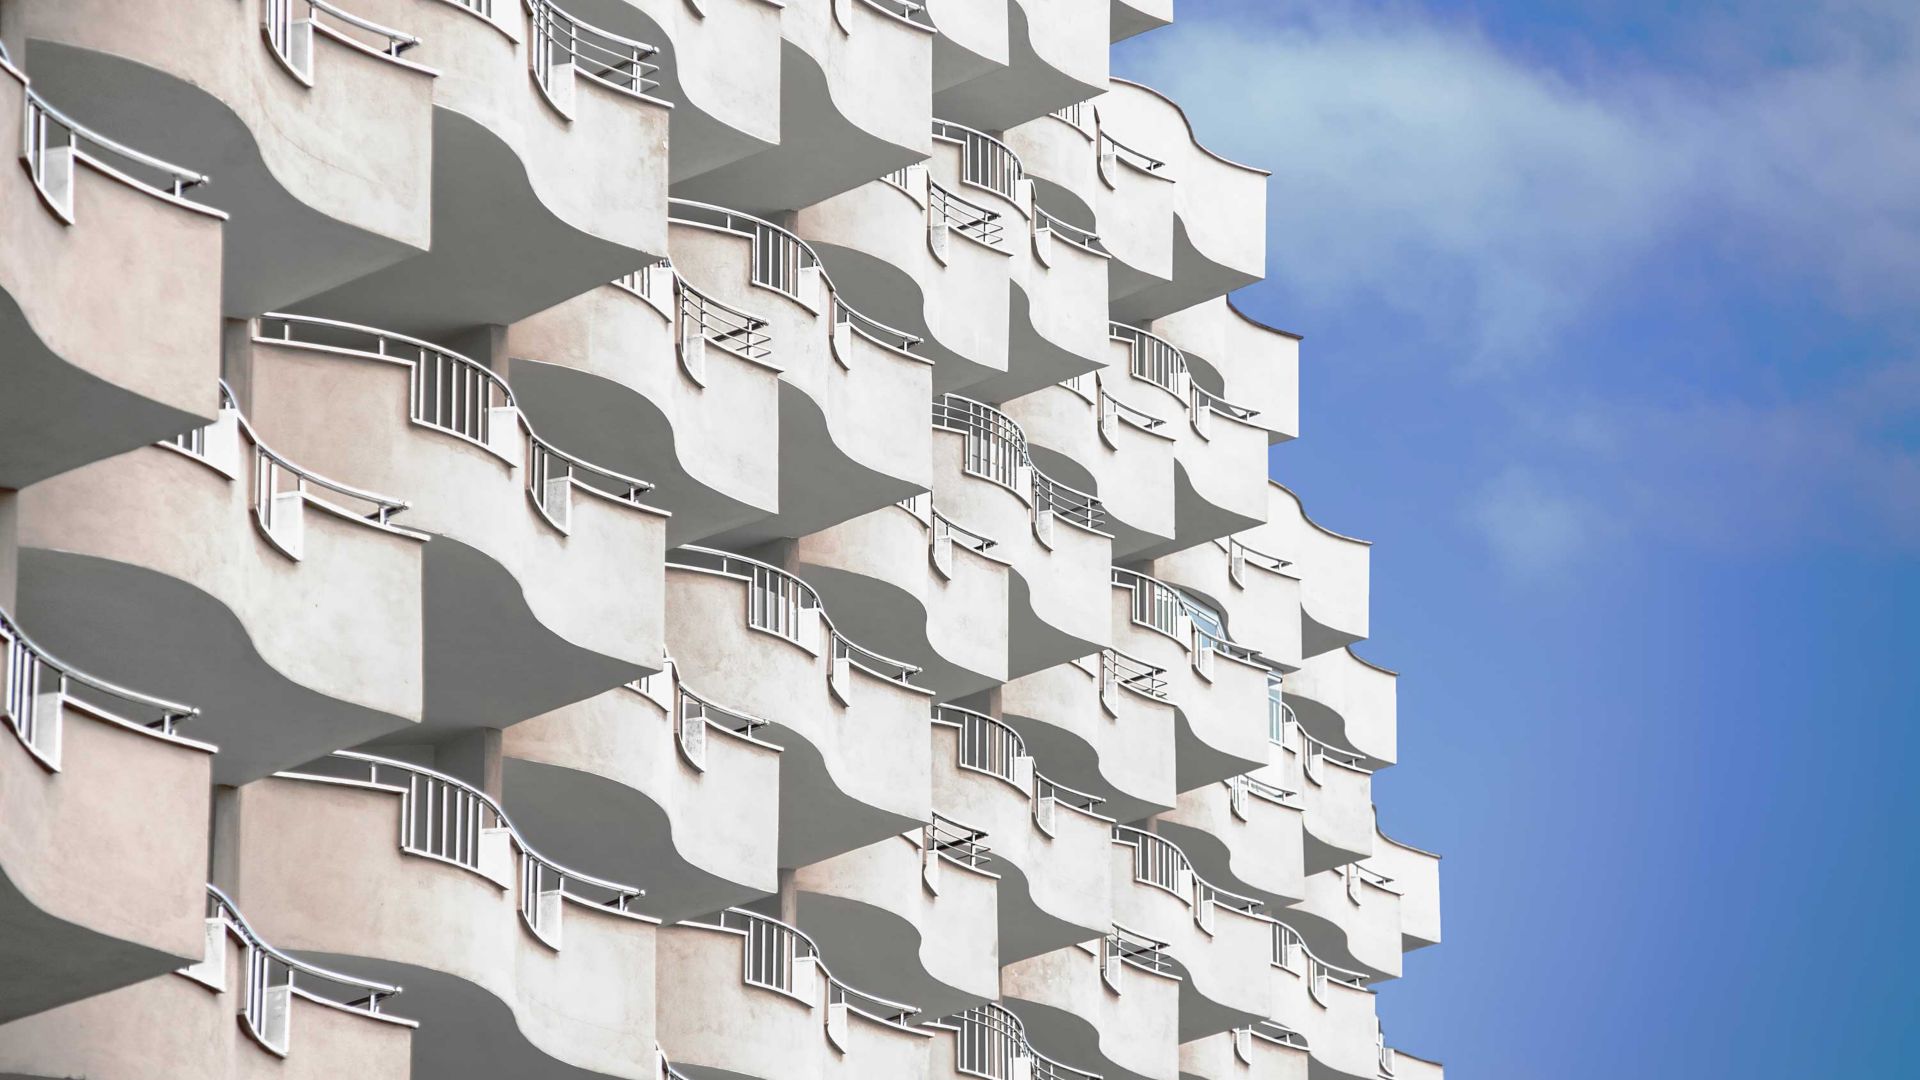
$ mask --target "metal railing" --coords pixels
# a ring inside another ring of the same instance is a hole
[[[1167,696],[1167,684],[1163,677],[1165,669],[1139,660],[1113,649],[1103,649],[1100,654],[1101,662],[1100,673],[1103,695],[1107,689],[1129,688],[1156,699],[1165,700]]]
[[[1143,171],[1151,173],[1156,172],[1165,166],[1166,162],[1136,149],[1114,138],[1103,129],[1099,132],[1100,152],[1104,155],[1111,154],[1117,161],[1123,161]]]
[[[990,848],[983,841],[987,833],[944,816],[934,810],[930,822],[921,829],[921,848],[926,857],[942,857],[972,869],[981,869],[991,862]]]
[[[836,294],[833,299],[834,322],[836,326],[845,325],[851,330],[880,344],[885,347],[908,353],[923,341],[921,337],[879,321],[858,311],[849,305]]]
[[[1112,828],[1113,841],[1134,847],[1134,877],[1136,881],[1157,887],[1174,894],[1195,907],[1210,904],[1249,914],[1257,912],[1263,905],[1262,901],[1216,887],[1200,875],[1182,849],[1176,844],[1156,834],[1117,823]]]
[[[418,37],[346,11],[327,0],[264,0],[263,29],[269,45],[278,59],[304,83],[311,85],[313,76],[313,39],[316,32],[359,45],[367,45],[347,31],[354,30],[370,35],[375,40],[369,47],[386,56],[396,58],[421,43]],[[346,29],[329,26],[322,17],[338,20]]]
[[[1256,666],[1268,666],[1256,649],[1233,642],[1223,635],[1208,630],[1198,616],[1204,614],[1213,619],[1211,609],[1204,608],[1176,588],[1142,573],[1115,566],[1110,573],[1113,585],[1131,590],[1131,620],[1173,638],[1192,650],[1210,652]]]
[[[1273,572],[1278,572],[1292,565],[1291,561],[1277,557],[1247,546],[1234,537],[1217,538],[1211,542],[1228,555],[1230,578],[1236,582],[1242,582],[1245,565],[1252,564]]]
[[[674,550],[666,561],[671,566],[730,577],[748,583],[746,620],[750,627],[772,633],[813,651],[820,647],[813,629],[817,624],[827,631],[830,658],[841,658],[885,680],[905,684],[921,670],[918,666],[896,660],[854,643],[837,630],[816,591],[796,575],[769,563],[717,549],[688,544]]]
[[[1315,778],[1318,774],[1318,763],[1323,760],[1331,760],[1347,768],[1370,774],[1365,756],[1335,747],[1316,738],[1303,727],[1291,706],[1282,699],[1278,682],[1269,682],[1269,742],[1300,753],[1307,776]],[[1300,744],[1297,748],[1292,741],[1296,735]]]
[[[937,29],[925,4],[914,0],[866,0],[870,5],[897,16],[906,21],[928,29]]]
[[[1316,956],[1307,945],[1303,936],[1286,923],[1273,919],[1271,923],[1272,952],[1270,962],[1274,966],[1307,975],[1310,991],[1318,1000],[1325,985],[1330,982],[1363,991],[1367,989],[1368,975],[1327,963]]]
[[[1093,108],[1092,103],[1088,101],[1081,101],[1052,111],[1049,115],[1066,122],[1077,128],[1085,128]]]
[[[1014,728],[990,716],[956,706],[936,704],[932,708],[932,722],[956,729],[958,762],[961,767],[982,772],[1017,786],[1019,782],[1016,764],[1021,759],[1032,760],[1022,737]]]
[[[935,427],[964,434],[963,470],[997,483],[1030,500],[1035,516],[1047,511],[1084,528],[1098,531],[1105,523],[1104,505],[1096,497],[1049,478],[1033,463],[1024,431],[1014,420],[991,406],[959,395],[946,394],[932,404],[932,422]]]
[[[961,148],[962,167],[960,177],[963,182],[991,191],[1013,203],[1019,204],[1019,185],[1025,178],[1024,166],[1017,153],[1000,140],[986,133],[962,124],[936,118],[931,121],[931,133],[934,138],[958,144]]]
[[[1004,240],[1004,227],[999,221],[1000,214],[968,200],[929,179],[929,213],[934,222],[990,246],[1001,247]]]
[[[0,646],[4,651],[4,685],[0,687],[0,704],[10,727],[30,753],[46,767],[58,770],[62,740],[60,703],[70,699],[134,726],[173,738],[179,722],[200,714],[197,708],[127,689],[58,661],[34,643],[4,610],[0,608]]]
[[[1102,420],[1124,418],[1135,425],[1148,430],[1155,430],[1163,426],[1165,421],[1142,410],[1120,401],[1102,387],[1098,387],[1098,394]]]
[[[222,932],[240,943],[244,950],[241,1012],[250,1036],[282,1056],[288,1049],[290,1002],[273,1003],[275,996],[303,996],[351,1012],[394,1021],[381,1010],[386,1000],[403,992],[399,986],[334,971],[293,958],[267,943],[249,924],[232,901],[217,886],[207,884],[207,918],[220,924]]]
[[[1379,1076],[1387,1080],[1393,1080],[1397,1063],[1394,1049],[1388,1046],[1385,1040],[1383,1028],[1378,1026],[1376,1019],[1376,1044]]]
[[[827,984],[826,1005],[840,1005],[878,1022],[906,1029],[919,1007],[862,991],[838,980],[827,966],[815,941],[802,930],[775,918],[741,908],[728,908],[719,913],[719,928],[743,934],[743,982],[793,996],[813,1004],[799,978],[809,965],[817,969]]]
[[[1097,254],[1106,254],[1106,250],[1095,231],[1070,224],[1047,211],[1036,203],[1034,207],[1034,219],[1037,227],[1049,230],[1057,237],[1072,245]]]
[[[1233,403],[1193,382],[1189,373],[1190,408],[1196,412],[1204,410],[1239,421],[1250,422],[1259,415],[1259,410]]]
[[[1128,343],[1130,350],[1130,373],[1135,377],[1159,387],[1185,402],[1189,401],[1190,374],[1184,353],[1174,345],[1144,329],[1117,322],[1109,322],[1109,338]]]
[[[1018,1015],[992,1001],[946,1017],[942,1024],[952,1026],[954,1033],[956,1072],[996,1080],[1101,1080],[1100,1075],[1065,1065],[1043,1055],[1032,1044]]]
[[[690,336],[704,339],[750,360],[766,360],[771,354],[772,338],[766,331],[767,321],[712,297],[676,274],[675,281],[680,316],[678,329],[683,341]]]
[[[1123,963],[1158,974],[1172,974],[1174,970],[1171,960],[1165,952],[1167,943],[1117,925],[1102,940],[1102,963],[1104,968],[1109,962]]]
[[[564,899],[625,913],[632,902],[645,895],[642,889],[575,871],[542,855],[528,843],[494,799],[465,781],[423,766],[343,749],[329,756],[333,760],[365,767],[368,783],[401,789],[400,844],[404,852],[451,863],[487,877],[502,869],[490,864],[485,837],[503,833],[509,844],[520,852],[518,872],[520,914],[530,930],[544,940],[553,940],[559,902]]]
[[[1246,1028],[1238,1029],[1252,1038],[1258,1038],[1274,1044],[1300,1049],[1308,1049],[1309,1045],[1305,1035],[1273,1020],[1262,1020]]]
[[[669,212],[672,220],[717,230],[746,238],[751,241],[750,279],[752,283],[781,293],[802,304],[811,303],[801,292],[802,272],[811,270],[825,276],[824,268],[810,244],[788,230],[763,219],[713,204],[675,198],[669,200]]]
[[[669,276],[669,280],[673,280],[673,271],[670,259],[660,258],[615,279],[611,284],[650,301],[658,301],[664,298],[657,295],[655,280],[658,273],[664,270]]]
[[[658,87],[658,66],[647,60],[659,51],[656,47],[598,27],[577,18],[548,0],[524,0],[530,23],[528,52],[530,68],[542,87],[552,92],[555,69],[570,66],[582,74],[621,91],[643,95]]]
[[[1246,796],[1251,795],[1277,804],[1291,807],[1297,805],[1298,793],[1266,782],[1245,774],[1240,774],[1222,782],[1235,792],[1235,801],[1243,803]]]
[[[185,191],[208,182],[209,177],[140,151],[102,135],[68,118],[29,88],[25,91],[22,156],[30,176],[37,189],[65,222],[74,222],[75,163],[84,163],[147,192],[185,202]]]

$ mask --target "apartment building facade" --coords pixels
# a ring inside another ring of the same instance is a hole
[[[1228,296],[1264,273],[1266,172],[1208,151],[1172,100],[1108,72],[1110,44],[1171,21],[1168,0],[0,0],[0,139],[20,164],[0,175],[0,849],[0,1076],[274,1076],[945,1080],[1430,1080],[1442,1070],[1384,1037],[1373,990],[1440,935],[1438,858],[1381,831],[1370,776],[1396,762],[1395,675],[1351,651],[1368,633],[1369,545],[1323,528],[1268,472],[1269,449],[1297,434],[1299,339],[1244,316]]]

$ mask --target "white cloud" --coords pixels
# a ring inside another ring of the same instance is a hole
[[[1514,464],[1486,483],[1473,496],[1467,508],[1468,523],[1490,547],[1498,563],[1514,577],[1533,584],[1571,571],[1600,551],[1609,529],[1607,518],[1598,506],[1557,486],[1534,469]]]

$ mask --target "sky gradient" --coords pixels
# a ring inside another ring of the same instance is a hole
[[[1387,833],[1442,854],[1444,943],[1408,957],[1406,979],[1380,992],[1389,1043],[1445,1062],[1460,1080],[1904,1075],[1920,1057],[1915,818],[1920,556],[1920,3],[1849,3],[1177,0],[1177,24],[1119,46],[1114,70],[1179,99],[1210,149],[1271,169],[1267,280],[1235,297],[1254,317],[1302,333],[1301,439],[1274,449],[1273,470],[1327,527],[1373,540],[1373,638],[1355,651],[1400,673],[1400,765],[1376,777],[1375,795]]]

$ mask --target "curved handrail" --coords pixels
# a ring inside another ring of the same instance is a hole
[[[1038,771],[1037,762],[1018,731],[1003,721],[983,713],[948,704],[934,704],[931,709],[932,723],[955,728],[959,767],[985,773],[1021,790],[1034,802],[1049,800],[1090,814],[1105,798],[1058,783]],[[1031,777],[1033,787],[1029,792],[1021,785],[1017,761],[1024,758],[1035,765]]]
[[[318,32],[362,51],[398,60],[406,51],[422,43],[418,37],[345,10],[326,0],[265,0],[262,17],[264,35],[276,59],[299,81],[309,87],[313,86],[313,35]],[[327,25],[319,18],[323,15],[330,16],[351,27],[385,40],[385,46],[377,50],[340,30]],[[295,19],[296,4],[305,4],[306,19]]]
[[[1117,689],[1124,687],[1157,700],[1167,701],[1167,681],[1162,677],[1167,669],[1138,659],[1116,649],[1104,648],[1100,654],[1100,679]]]
[[[1273,1020],[1260,1020],[1247,1027],[1235,1030],[1245,1032],[1248,1036],[1278,1045],[1304,1050],[1310,1049],[1308,1041],[1303,1034]]]
[[[882,11],[882,13],[904,21],[917,28],[937,32],[938,28],[925,4],[916,0],[863,0],[867,5]]]
[[[958,524],[933,505],[931,492],[923,492],[899,501],[894,505],[915,517],[929,532],[929,545],[938,545],[943,538],[975,552],[983,554],[999,544],[997,540]]]
[[[849,305],[835,292],[833,299],[836,324],[846,324],[854,331],[885,347],[908,353],[923,341],[921,337],[868,316]]]
[[[955,1070],[961,1074],[982,1077],[992,1080],[1015,1080],[1018,1062],[1024,1059],[1030,1063],[1023,1075],[1033,1080],[1102,1080],[1099,1074],[1065,1065],[1041,1053],[1033,1045],[1019,1016],[998,1003],[989,1001],[943,1018],[939,1025],[953,1027],[955,1047]]]
[[[1230,567],[1236,568],[1232,571],[1237,580],[1237,568],[1243,564],[1252,564],[1268,570],[1277,572],[1293,565],[1291,561],[1253,548],[1243,543],[1233,536],[1223,538],[1214,538],[1212,544],[1229,555]]]
[[[1210,149],[1200,142],[1183,107],[1166,94],[1150,86],[1114,75],[1111,81],[1136,88],[1159,98],[1173,108],[1187,129],[1190,140],[1200,152],[1228,166],[1266,176],[1272,175],[1270,170],[1234,161]]]
[[[496,444],[495,413],[510,409],[511,419],[527,435],[527,490],[539,513],[564,533],[571,520],[564,497],[576,486],[636,508],[647,509],[639,496],[653,489],[653,484],[594,464],[563,450],[541,437],[520,407],[509,385],[499,375],[467,356],[424,340],[364,325],[309,316],[272,312],[256,317],[256,339],[284,346],[403,363],[410,369],[410,418],[420,424],[476,445],[496,455],[503,454]],[[373,348],[297,338],[296,330],[353,341],[356,337],[371,337]],[[267,327],[277,322],[281,330],[279,337],[268,336]]]
[[[197,708],[125,688],[57,660],[29,638],[4,608],[0,608],[0,645],[4,651],[4,683],[0,683],[0,704],[10,727],[29,752],[48,769],[58,770],[61,743],[59,712],[47,718],[40,715],[41,698],[48,692],[72,699],[124,723],[127,727],[190,746],[205,746],[176,735],[177,723],[200,714]],[[76,684],[158,716],[145,721],[123,718],[72,693]],[[54,682],[51,692],[43,688],[46,671],[52,673]]]
[[[999,248],[1004,244],[1004,228],[999,222],[999,213],[972,201],[928,178],[929,215],[939,224],[988,246]]]
[[[277,984],[295,991],[297,977],[303,975],[363,993],[356,999],[344,1000],[315,994],[301,987],[297,992],[316,998],[341,1009],[387,1020],[396,1020],[380,1011],[383,1000],[402,994],[402,987],[325,968],[293,957],[273,946],[257,933],[230,898],[215,885],[207,883],[207,918],[219,920],[225,929],[239,939],[248,949],[247,994],[243,1007],[248,1025],[255,1037],[270,1045],[264,1026],[266,1004],[262,999],[274,976],[273,965],[285,968],[285,982]]]
[[[1269,742],[1289,750],[1293,749],[1286,740],[1288,730],[1297,732],[1303,741],[1307,774],[1310,779],[1318,774],[1312,766],[1320,759],[1327,759],[1355,771],[1370,774],[1374,771],[1366,766],[1367,758],[1363,755],[1336,747],[1313,736],[1298,720],[1293,708],[1281,698],[1279,681],[1270,683],[1269,696]]]
[[[1033,460],[1024,430],[1015,420],[990,405],[949,392],[932,403],[932,425],[966,436],[963,470],[997,483],[1030,500],[1035,517],[1047,510],[1082,528],[1098,532],[1105,523],[1105,507],[1097,497],[1050,478]]]
[[[1121,401],[1105,389],[1101,381],[1096,378],[1096,387],[1102,413],[1111,415],[1116,418],[1124,417],[1127,421],[1149,431],[1156,430],[1164,425],[1165,421],[1145,411]]]
[[[1134,847],[1134,876],[1136,881],[1160,888],[1177,896],[1194,908],[1208,902],[1249,915],[1257,914],[1264,905],[1263,901],[1219,888],[1202,876],[1181,847],[1165,837],[1116,822],[1111,829],[1114,842]],[[1179,888],[1179,875],[1183,871],[1192,878],[1194,885],[1191,895]]]
[[[74,163],[82,162],[141,191],[195,211],[224,220],[226,212],[184,198],[187,190],[209,182],[211,178],[104,136],[74,120],[51,105],[32,88],[29,79],[8,61],[4,67],[20,78],[25,96],[22,157],[38,193],[52,210],[67,224],[75,223],[74,188]],[[136,175],[141,169],[157,176],[155,183]]]
[[[988,835],[986,831],[968,825],[935,810],[931,812],[929,822],[922,827],[917,845],[926,856],[943,858],[960,866],[979,871],[992,861],[991,848],[982,842]],[[912,833],[905,836],[912,841]]]
[[[795,979],[797,961],[811,960],[826,978],[829,988],[829,1004],[844,1003],[852,1011],[882,1023],[901,1028],[908,1027],[910,1019],[919,1012],[919,1007],[861,991],[833,976],[816,942],[800,928],[765,914],[733,906],[720,911],[718,928],[744,934],[743,982],[800,998],[801,994]]]
[[[544,89],[551,91],[555,64],[569,64],[583,74],[617,90],[641,96],[658,87],[658,66],[645,59],[658,53],[657,47],[596,26],[575,16],[548,0],[523,0],[530,21],[529,66]]]
[[[530,844],[495,799],[466,781],[424,766],[351,750],[336,750],[328,758],[366,766],[368,784],[401,792],[402,848],[408,852],[451,863],[484,875],[481,837],[493,828],[503,829],[522,857],[520,914],[537,937],[547,938],[542,899],[549,894],[604,909],[627,914],[631,903],[644,895],[646,890],[574,870],[547,857]],[[383,771],[403,774],[405,785],[392,785],[381,780]],[[600,891],[601,897],[583,895],[566,888],[571,883]],[[290,779],[314,779],[309,774],[279,773]]]
[[[1181,589],[1144,573],[1116,566],[1111,569],[1112,584],[1132,591],[1131,617],[1133,621],[1174,639],[1192,651],[1208,650],[1238,661],[1270,669],[1270,665],[1257,650],[1207,631],[1193,615],[1197,606]]]
[[[1318,985],[1328,981],[1368,992],[1369,975],[1326,962],[1313,953],[1302,935],[1290,925],[1273,916],[1258,916],[1272,923],[1272,946],[1271,965],[1294,971],[1293,957],[1298,953],[1308,960],[1307,972],[1310,991],[1318,998]]]
[[[1103,968],[1107,960],[1121,962],[1158,975],[1174,975],[1171,959],[1164,953],[1169,943],[1114,923],[1111,932],[1101,939]]]
[[[960,177],[962,182],[990,191],[1019,207],[1021,203],[1019,196],[1020,184],[1026,177],[1024,164],[1017,153],[1003,141],[987,133],[957,122],[934,118],[930,121],[932,138],[960,145],[962,165]]]
[[[837,629],[815,589],[800,577],[778,566],[747,556],[697,545],[683,545],[667,556],[667,566],[735,578],[749,583],[748,625],[775,634],[809,649],[812,643],[801,639],[802,611],[812,610],[827,628],[835,657],[843,655],[855,666],[888,681],[904,684],[923,669],[858,645]]]
[[[1096,107],[1095,113],[1098,142],[1103,152],[1112,152],[1117,160],[1122,160],[1144,172],[1156,173],[1167,164],[1164,160],[1155,158],[1113,137],[1105,130]]]
[[[1100,255],[1108,254],[1099,236],[1095,231],[1067,223],[1036,203],[1034,209],[1036,227],[1045,228],[1068,243]]]

